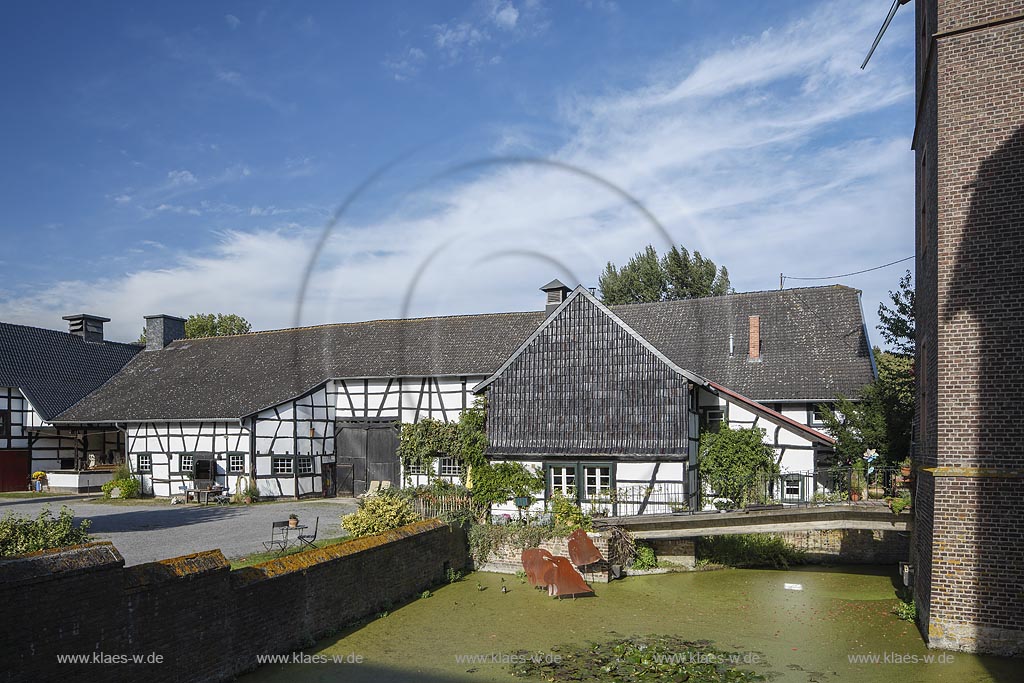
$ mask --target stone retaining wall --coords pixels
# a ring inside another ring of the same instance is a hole
[[[0,602],[4,611],[0,623],[0,680],[8,682],[134,681],[199,683],[225,681],[257,666],[256,656],[288,653],[307,646],[349,624],[375,614],[445,580],[448,569],[463,570],[468,563],[465,533],[433,519],[411,524],[388,533],[304,552],[233,571],[219,549],[130,567],[110,542],[95,543],[0,560]],[[66,654],[89,658],[75,663],[57,663]],[[129,657],[129,663],[113,663],[111,658]]]

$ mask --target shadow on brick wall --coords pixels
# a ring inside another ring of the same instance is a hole
[[[1024,126],[1020,126],[981,163],[969,187],[971,199],[969,208],[959,238],[945,297],[940,284],[939,315],[941,336],[939,386],[939,465],[973,468],[971,477],[936,477],[930,629],[940,628],[947,643],[974,643],[981,650],[1024,653],[1024,522],[1024,480],[1018,475],[1024,468],[1024,232]],[[955,215],[956,205],[940,203],[941,210]]]

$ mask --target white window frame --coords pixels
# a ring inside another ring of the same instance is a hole
[[[152,454],[146,453],[140,453],[138,456],[138,471],[141,473],[152,473]]]
[[[438,458],[438,473],[440,476],[451,477],[459,477],[462,473],[461,465],[455,458],[451,457]]]
[[[271,468],[272,474],[277,475],[290,475],[294,474],[294,459],[287,457],[272,457]]]
[[[417,476],[426,475],[427,473],[426,469],[421,464],[415,463],[409,463],[406,467],[405,474],[411,476]]]
[[[576,488],[576,465],[549,465],[549,482],[551,493],[558,491],[563,495],[571,498],[575,496]]]
[[[228,454],[229,470],[230,473],[235,473],[244,472],[245,466],[245,458],[244,454]],[[236,468],[236,462],[238,463]]]
[[[297,459],[297,469],[296,467],[297,474],[314,474],[313,457],[301,457]]]
[[[612,490],[612,469],[611,465],[582,465],[584,484],[584,499],[587,500],[599,497]],[[602,474],[601,470],[605,470]]]
[[[180,454],[180,470],[183,472],[194,472],[195,464],[195,457],[191,454]]]

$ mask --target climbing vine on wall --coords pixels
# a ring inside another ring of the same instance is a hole
[[[486,465],[484,454],[487,444],[485,429],[485,403],[481,397],[475,401],[472,407],[463,412],[458,422],[448,422],[427,418],[415,423],[402,424],[400,428],[398,454],[407,478],[410,468],[418,468],[432,476],[435,460],[444,457],[452,457],[460,464],[464,483],[469,467]]]

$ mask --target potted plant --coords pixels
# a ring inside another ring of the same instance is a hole
[[[33,490],[37,492],[41,492],[43,487],[46,483],[46,473],[42,471],[35,471],[32,475],[32,486]]]
[[[908,457],[900,463],[901,471],[901,475],[905,478],[910,477],[912,470],[911,461]]]
[[[289,514],[288,522],[290,528],[294,528],[298,526],[299,518],[295,513]]]
[[[853,464],[850,481],[850,499],[855,502],[860,500],[863,496],[863,491],[866,481],[866,462],[861,459],[857,459]]]

